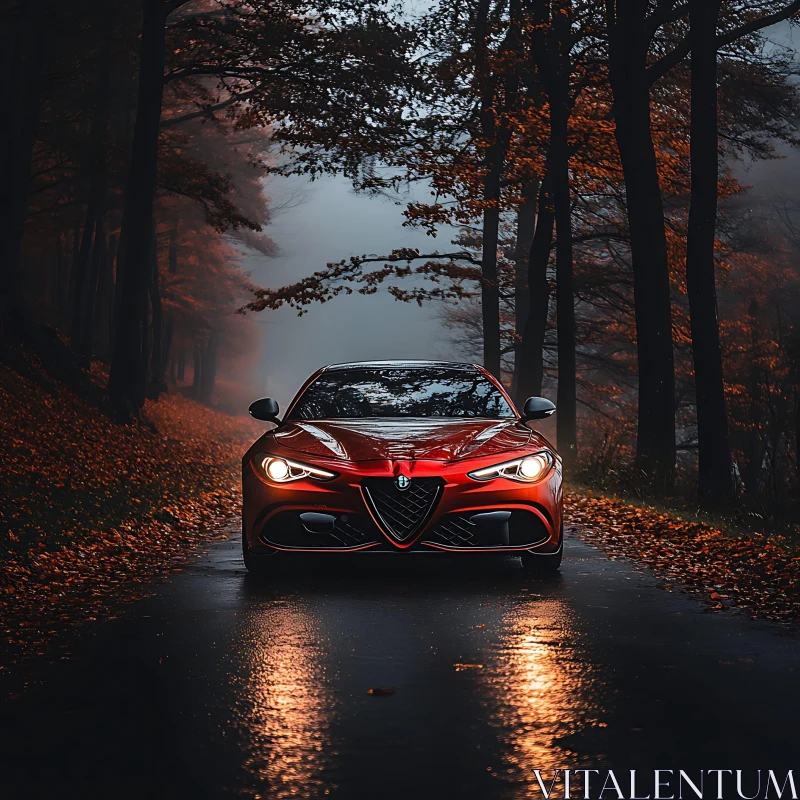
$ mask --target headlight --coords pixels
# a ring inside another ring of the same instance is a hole
[[[468,473],[469,478],[480,481],[486,481],[501,477],[523,482],[532,483],[542,479],[549,471],[553,465],[554,461],[553,455],[548,451],[542,451],[535,454],[519,458],[489,467],[484,468]]]
[[[286,483],[306,478],[312,478],[323,481],[330,480],[337,477],[336,473],[317,467],[280,457],[269,456],[262,453],[256,456],[255,460],[269,480],[276,483]]]

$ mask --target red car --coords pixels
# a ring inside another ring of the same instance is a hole
[[[253,444],[243,459],[243,555],[248,571],[269,572],[285,553],[418,553],[508,554],[520,556],[525,567],[553,573],[561,563],[563,544],[561,460],[550,443],[528,423],[551,415],[556,407],[545,398],[529,398],[520,415],[500,383],[482,367],[470,364],[423,361],[384,361],[330,365],[316,372],[300,390],[281,421],[277,402],[267,397],[250,406],[251,416],[277,425]]]

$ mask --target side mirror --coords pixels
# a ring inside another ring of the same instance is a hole
[[[279,425],[280,421],[278,418],[279,410],[279,404],[272,398],[262,398],[252,403],[249,407],[249,414],[256,419],[275,423]]]
[[[550,401],[541,397],[531,397],[526,400],[521,417],[521,421],[538,420],[544,419],[552,415],[556,410],[556,406]]]

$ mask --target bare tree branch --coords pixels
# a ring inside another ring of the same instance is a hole
[[[201,106],[198,110],[180,115],[176,117],[166,119],[162,119],[161,128],[173,127],[195,119],[203,118],[212,119],[215,112],[222,110],[238,102],[246,100],[255,93],[255,90],[250,90],[239,94],[235,94],[220,102],[213,104]]]
[[[800,0],[794,0],[779,11],[752,20],[717,37],[717,49],[721,48],[731,44],[740,38],[785,20],[800,12]],[[675,48],[650,66],[647,71],[650,85],[654,84],[685,59],[689,54],[691,50],[688,37],[684,37]]]

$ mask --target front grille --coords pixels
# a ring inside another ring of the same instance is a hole
[[[440,497],[444,481],[440,478],[412,478],[407,489],[401,490],[396,487],[394,478],[367,478],[362,481],[362,488],[366,501],[380,526],[392,538],[399,542],[405,542],[419,532],[433,512]]]

